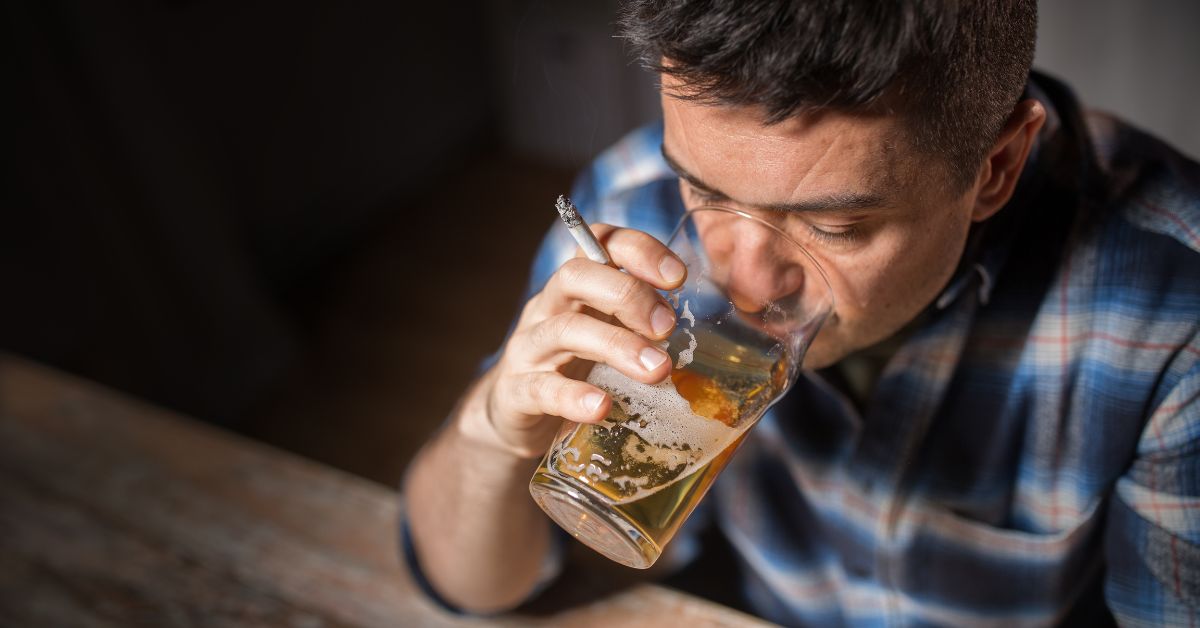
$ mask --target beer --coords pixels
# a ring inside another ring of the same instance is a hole
[[[609,392],[614,401],[607,419],[597,425],[577,425],[553,444],[530,485],[536,500],[564,528],[613,560],[635,567],[649,567],[700,500],[750,428],[787,384],[788,362],[784,345],[774,338],[738,325],[688,327],[681,325],[668,341],[667,349],[675,367],[669,380],[652,386],[629,379],[607,365],[597,363],[587,381]]]

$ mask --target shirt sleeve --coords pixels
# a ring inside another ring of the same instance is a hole
[[[1117,621],[1124,626],[1200,626],[1200,359],[1170,390],[1153,412],[1142,434],[1134,462],[1118,482],[1110,504],[1105,548],[1108,567],[1105,585],[1106,600]],[[1183,349],[1200,356],[1195,342]]]
[[[445,612],[460,616],[468,616],[472,614],[449,602],[432,586],[422,568],[416,554],[407,517],[402,511],[399,524],[399,545],[402,561],[417,588],[431,602]],[[562,568],[564,548],[567,534],[556,527],[551,530],[552,537],[549,550],[543,561],[537,583],[526,599],[526,602],[535,598],[551,584],[555,581]]]

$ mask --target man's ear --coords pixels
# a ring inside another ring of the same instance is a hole
[[[1029,99],[1018,102],[1005,126],[987,155],[981,168],[976,184],[977,193],[972,214],[972,221],[982,221],[992,216],[1006,204],[1012,195],[1036,137],[1046,118],[1045,108],[1038,100]]]

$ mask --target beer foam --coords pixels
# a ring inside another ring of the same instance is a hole
[[[690,364],[694,359],[694,353],[698,344],[696,337],[689,329],[682,329],[683,332],[689,336],[689,344],[688,348],[681,350],[678,355],[678,359],[674,369],[680,369]]]
[[[689,326],[694,327],[696,323],[696,317],[690,310],[690,300],[685,300],[683,304],[683,311],[679,314],[680,318],[689,321]]]
[[[587,381],[611,393],[614,400],[631,419],[622,425],[653,446],[673,450],[691,467],[706,463],[739,435],[741,430],[729,427],[722,422],[695,414],[687,400],[681,396],[670,379],[654,386],[630,379],[608,365],[597,363]]]
[[[675,369],[682,369],[694,360],[694,353],[697,347],[697,340],[695,334],[688,329],[682,327],[679,329],[689,336],[689,346],[679,352],[677,361],[675,365]],[[683,309],[680,315],[680,320],[684,320],[688,321],[690,327],[695,327],[696,319],[689,307],[690,301],[686,299],[683,303]]]

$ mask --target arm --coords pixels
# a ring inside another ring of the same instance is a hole
[[[655,383],[668,377],[670,360],[652,341],[667,337],[674,323],[673,311],[654,289],[671,289],[682,283],[682,266],[663,244],[641,232],[598,225],[594,228],[623,272],[578,257],[565,263],[526,305],[497,363],[466,393],[445,428],[421,451],[408,473],[405,486],[408,514],[415,552],[431,585],[449,602],[472,612],[496,612],[521,603],[539,582],[550,543],[550,524],[529,496],[527,486],[536,464],[563,420],[598,423],[607,413],[612,402],[603,391],[581,380],[594,362],[603,362],[642,382]],[[659,269],[666,257],[679,266],[677,275]]]
[[[529,496],[527,486],[538,459],[513,454],[497,444],[494,431],[487,422],[481,390],[487,389],[486,376],[470,387],[444,428],[421,450],[407,474],[404,488],[410,529],[417,555],[430,584],[449,602],[468,611],[488,612],[516,606],[537,586],[550,544],[550,523]]]
[[[1108,604],[1120,624],[1130,626],[1200,626],[1200,364],[1193,364],[1189,372],[1177,382],[1152,415],[1145,428],[1132,466],[1119,480],[1110,506],[1106,540],[1107,571],[1105,593]]]

